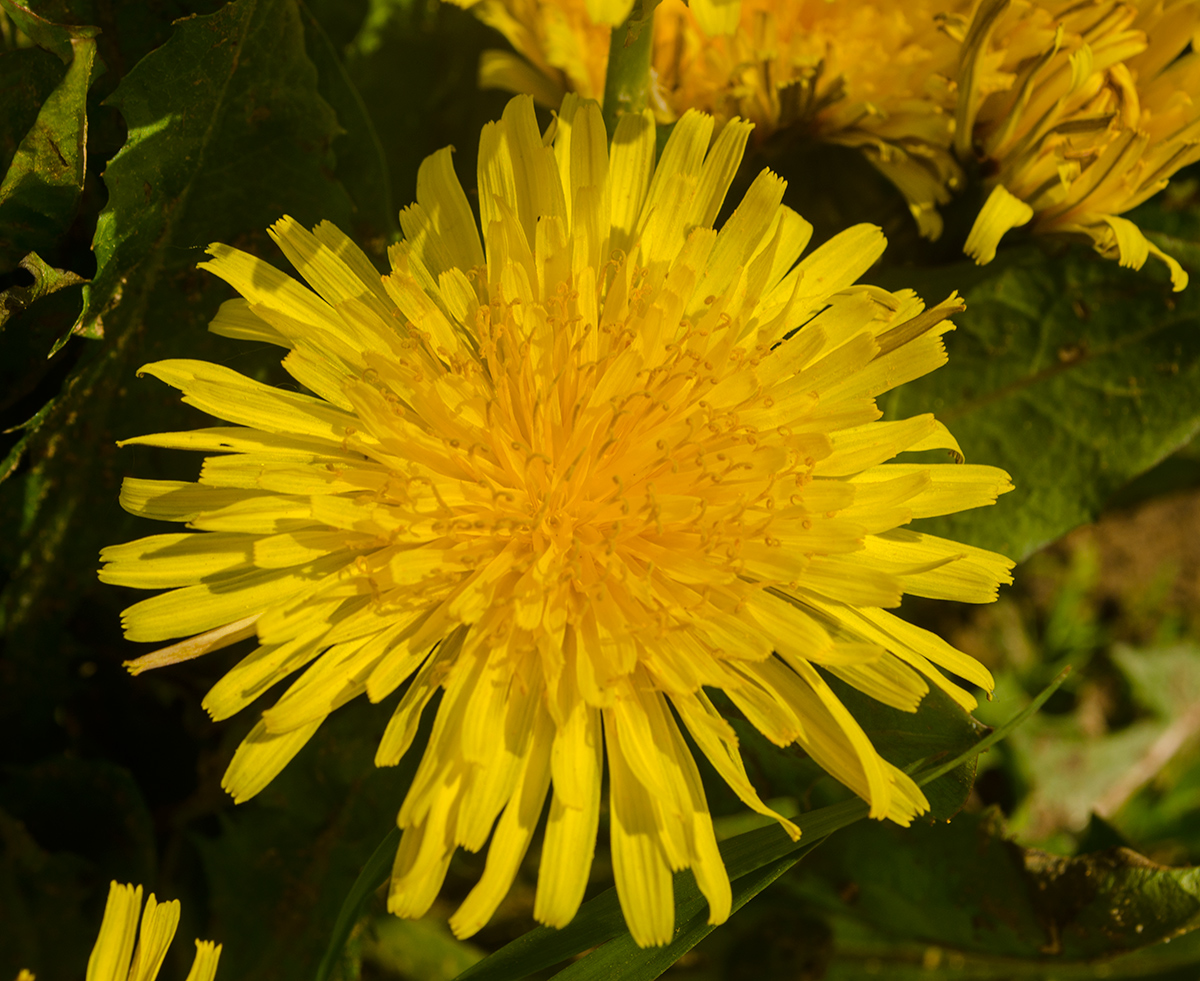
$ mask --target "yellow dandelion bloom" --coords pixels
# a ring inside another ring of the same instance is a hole
[[[612,26],[622,23],[632,7],[632,0],[449,0],[459,6],[471,9],[478,18],[501,33],[517,51],[490,50],[483,53],[479,69],[479,86],[530,94],[542,105],[556,110],[569,91],[596,100],[603,99]]]
[[[971,232],[965,251],[981,263],[990,261],[1003,234],[1028,222],[1034,232],[1086,236],[1102,254],[1136,269],[1152,254],[1168,265],[1175,290],[1184,289],[1188,276],[1176,261],[1149,242],[1133,222],[1119,216],[1159,192],[1178,168],[1200,159],[1200,54],[1183,54],[1200,24],[1200,0],[1090,0],[983,0],[964,34],[958,113],[960,151],[982,159],[992,191]]]
[[[481,134],[477,175],[482,239],[446,148],[425,160],[385,277],[330,223],[308,231],[286,217],[270,233],[311,289],[242,251],[214,244],[204,265],[243,295],[223,304],[211,330],[290,349],[282,364],[312,395],[266,386],[221,365],[176,359],[141,369],[183,391],[184,401],[232,425],[134,438],[126,442],[207,452],[198,482],[127,479],[121,497],[127,510],[189,528],[103,550],[105,582],[169,590],[125,610],[126,637],[137,642],[189,638],[132,663],[132,671],[200,654],[254,634],[259,644],[208,693],[203,705],[218,720],[239,711],[280,680],[304,669],[238,748],[223,785],[240,802],[265,787],[335,709],[362,693],[379,702],[407,683],[378,747],[377,764],[394,766],[411,747],[421,714],[440,691],[431,737],[397,820],[402,829],[387,905],[398,916],[421,917],[434,901],[456,848],[488,849],[485,873],[450,921],[460,937],[482,928],[509,888],[550,797],[534,916],[557,927],[574,917],[589,877],[607,768],[612,860],[621,904],[636,941],[659,945],[673,935],[672,871],[690,867],[717,923],[729,916],[731,896],[687,734],[748,807],[799,830],[764,804],[746,776],[734,732],[705,692],[716,687],[774,744],[796,745],[868,802],[872,816],[905,824],[928,807],[915,782],[881,757],[827,682],[835,676],[890,705],[913,711],[933,683],[968,708],[976,704],[942,669],[991,689],[988,671],[941,640],[886,612],[905,594],[990,602],[1012,566],[1004,557],[901,527],[912,519],[988,504],[1011,486],[1005,473],[987,466],[887,462],[903,451],[958,447],[932,415],[882,422],[874,396],[942,365],[955,296],[927,310],[914,294],[853,285],[885,249],[879,228],[858,225],[802,258],[812,227],[781,203],[785,182],[764,170],[721,230],[712,227],[742,154],[750,126],[732,119],[713,142],[713,118],[686,112],[655,165],[655,129],[650,112],[623,116],[610,149],[598,105],[569,96],[549,133],[540,134],[529,97],[518,97]]]
[[[796,128],[819,139],[861,148],[874,165],[903,192],[924,236],[940,235],[941,219],[936,209],[961,182],[961,173],[951,151],[953,124],[953,76],[957,67],[957,44],[939,28],[946,0],[906,0],[902,2],[849,2],[845,0],[747,0],[717,8],[721,14],[740,14],[725,33],[711,29],[730,26],[706,13],[707,6],[664,0],[656,14],[653,63],[660,96],[675,115],[694,107],[713,114],[722,121],[738,116],[754,122],[759,139],[785,128]]]
[[[178,925],[180,914],[180,902],[158,903],[152,893],[142,913],[142,886],[119,885],[114,880],[111,884],[100,932],[88,963],[86,981],[155,981]],[[222,947],[208,941],[196,941],[195,957],[186,981],[213,981]],[[139,913],[141,917],[140,932],[138,928]]]

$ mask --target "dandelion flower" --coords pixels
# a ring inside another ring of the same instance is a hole
[[[906,0],[902,3],[744,0],[732,30],[713,31],[721,22],[702,17],[703,8],[676,0],[664,0],[656,14],[653,63],[661,98],[675,115],[694,107],[713,114],[722,122],[737,115],[754,123],[758,139],[791,128],[824,141],[856,147],[904,194],[923,235],[936,238],[942,227],[937,205],[946,203],[963,176],[951,152],[953,125],[953,77],[957,64],[957,45],[940,28],[938,15],[947,5],[941,0]],[[737,4],[720,9],[736,13]]]
[[[100,932],[88,963],[86,981],[155,981],[179,922],[180,906],[178,900],[159,904],[154,895],[150,895],[142,913],[142,886],[120,885],[115,881],[111,883]],[[213,981],[222,947],[208,941],[196,940],[196,956],[186,981]],[[139,914],[142,925],[138,931]]]
[[[1177,262],[1149,241],[1132,221],[1119,216],[1159,192],[1178,169],[1200,158],[1200,54],[1183,54],[1200,22],[1198,0],[1142,0],[1136,2],[1053,0],[984,0],[964,36],[958,112],[960,154],[978,156],[993,188],[968,238],[966,252],[981,263],[990,261],[1003,234],[1028,222],[1033,232],[1086,236],[1102,254],[1137,270],[1151,254],[1168,265],[1175,290],[1186,287],[1187,275]]]
[[[426,159],[383,280],[360,251],[327,222],[310,232],[285,217],[270,233],[311,290],[253,256],[216,244],[204,266],[243,294],[220,308],[213,331],[290,348],[282,364],[312,395],[266,386],[219,365],[175,359],[141,369],[181,390],[185,401],[231,425],[128,439],[128,443],[206,451],[198,483],[127,479],[121,501],[129,511],[191,528],[105,549],[102,579],[131,587],[172,589],[124,611],[131,641],[186,640],[131,663],[133,671],[194,656],[254,634],[259,645],[209,691],[203,705],[218,720],[237,712],[278,681],[304,669],[236,751],[223,785],[240,802],[266,786],[334,710],[361,693],[379,702],[407,683],[379,745],[376,763],[394,766],[411,747],[421,714],[440,691],[431,736],[397,820],[403,830],[387,900],[392,913],[417,918],[431,907],[456,848],[489,849],[482,877],[450,921],[460,937],[484,926],[509,888],[549,797],[534,916],[564,926],[579,908],[592,862],[606,768],[614,874],[625,919],[639,944],[664,944],[673,934],[672,872],[690,867],[717,923],[728,917],[732,898],[688,736],[748,807],[799,830],[764,804],[746,776],[734,732],[705,692],[717,688],[774,744],[798,746],[869,803],[871,816],[906,824],[928,807],[914,780],[882,758],[828,683],[835,676],[886,703],[913,712],[932,683],[969,708],[976,703],[942,668],[990,690],[988,671],[938,638],[886,612],[905,593],[986,603],[1009,578],[1010,561],[989,552],[902,528],[909,520],[988,504],[1010,487],[1006,473],[986,466],[887,462],[903,451],[959,448],[932,415],[882,422],[873,397],[941,365],[955,296],[927,310],[914,294],[853,285],[886,244],[876,226],[855,226],[801,259],[812,227],[781,203],[785,182],[764,170],[721,230],[712,227],[747,140],[749,125],[732,119],[712,142],[712,117],[686,112],[656,163],[651,113],[623,115],[610,149],[598,105],[570,96],[545,136],[525,96],[481,132],[478,178],[482,241],[446,148]]]

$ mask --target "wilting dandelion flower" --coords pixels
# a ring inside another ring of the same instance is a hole
[[[1186,287],[1187,275],[1177,262],[1149,241],[1132,221],[1119,216],[1163,189],[1176,170],[1200,158],[1200,55],[1182,54],[1200,23],[1198,0],[1144,0],[1140,2],[1053,0],[984,0],[964,34],[957,137],[961,154],[980,158],[993,189],[972,230],[965,251],[980,262],[990,261],[1003,234],[1028,222],[1034,232],[1086,236],[1100,253],[1136,269],[1152,254],[1168,265],[1175,290]]]
[[[111,884],[100,932],[87,966],[86,981],[155,981],[177,928],[180,916],[180,905],[178,900],[159,904],[152,893],[142,913],[142,886],[119,885],[114,880]],[[211,981],[215,977],[221,946],[208,941],[196,941],[195,957],[186,981]],[[138,928],[139,913],[141,917],[140,932]]]
[[[379,702],[408,682],[379,745],[376,763],[394,766],[411,747],[421,714],[440,691],[432,733],[403,806],[388,908],[406,918],[424,915],[438,893],[455,848],[489,849],[484,874],[450,921],[460,937],[480,929],[508,891],[550,795],[535,907],[538,920],[559,927],[575,916],[589,876],[607,767],[612,861],[625,918],[639,944],[665,943],[673,929],[672,871],[690,867],[717,923],[728,917],[732,897],[687,735],[748,806],[799,832],[760,800],[745,773],[734,732],[705,692],[717,688],[774,744],[798,746],[870,804],[870,815],[906,824],[928,804],[913,780],[881,757],[828,683],[835,676],[889,705],[913,712],[932,683],[969,708],[976,703],[942,668],[990,689],[988,671],[938,638],[886,612],[905,594],[990,602],[1012,566],[1002,556],[900,527],[913,519],[988,504],[1011,485],[1003,472],[986,466],[887,462],[903,451],[958,447],[932,415],[882,422],[873,397],[941,365],[955,297],[927,310],[914,294],[852,285],[885,248],[877,227],[855,226],[800,260],[812,227],[781,203],[785,182],[765,170],[721,230],[712,226],[742,154],[749,126],[733,119],[710,146],[713,119],[693,111],[680,118],[657,164],[651,114],[623,116],[610,149],[598,105],[569,97],[545,137],[525,96],[481,134],[478,177],[482,240],[446,149],[426,159],[383,280],[360,251],[327,222],[310,232],[285,218],[270,233],[311,290],[257,258],[219,244],[204,265],[243,294],[220,308],[213,331],[290,348],[283,365],[313,396],[269,387],[214,363],[166,360],[141,369],[183,391],[185,401],[233,425],[140,437],[126,442],[207,452],[198,483],[127,479],[121,501],[130,511],[192,528],[105,549],[105,582],[172,590],[129,607],[123,619],[131,641],[191,638],[131,663],[134,671],[198,655],[255,633],[259,645],[210,690],[203,704],[217,720],[236,713],[281,679],[305,669],[238,748],[223,783],[239,802],[262,790],[336,708],[362,693]]]
[[[936,238],[942,228],[937,206],[946,203],[963,176],[952,152],[954,75],[958,56],[958,44],[940,29],[940,0],[906,0],[902,3],[754,0],[725,4],[665,0],[655,9],[651,105],[660,123],[672,122],[691,108],[713,115],[719,127],[736,116],[754,123],[758,140],[788,128],[824,141],[856,147],[904,194],[923,235]],[[501,32],[519,53],[487,51],[480,62],[480,85],[530,94],[547,107],[556,108],[566,91],[598,99],[603,93],[609,46],[609,24],[617,23],[629,5],[611,5],[604,20],[583,0],[488,0],[482,3],[457,0]]]
[[[947,202],[963,176],[951,152],[953,125],[953,82],[958,53],[955,41],[940,29],[943,0],[905,0],[901,2],[830,2],[826,0],[746,0],[724,8],[724,21],[680,0],[664,0],[656,13],[653,63],[661,99],[675,115],[693,107],[714,114],[720,122],[738,115],[756,124],[758,139],[787,128],[825,141],[856,147],[903,193],[923,235],[936,238],[943,226],[936,207]]]

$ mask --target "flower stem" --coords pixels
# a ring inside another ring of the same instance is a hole
[[[611,138],[621,114],[640,111],[648,104],[653,30],[653,10],[657,3],[652,0],[644,0],[635,4],[626,20],[612,30],[603,106],[603,115],[606,129]]]

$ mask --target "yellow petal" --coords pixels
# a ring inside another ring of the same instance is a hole
[[[203,941],[195,940],[196,950],[193,962],[185,981],[214,981],[217,969],[222,946],[209,941]]]
[[[142,886],[119,885],[113,880],[110,887],[99,935],[91,953],[87,968],[86,981],[126,981],[135,943],[136,929],[141,908]]]
[[[1024,225],[1033,218],[1034,212],[1032,207],[1009,192],[1003,185],[997,184],[993,189],[973,225],[963,251],[981,265],[989,263],[995,257],[996,249],[1003,235],[1013,228]]]
[[[710,35],[731,35],[737,30],[741,13],[741,0],[690,0],[689,7],[703,30]]]
[[[492,838],[483,874],[450,920],[451,927],[458,938],[470,937],[486,924],[510,888],[526,852],[542,812],[550,780],[549,760],[552,726],[548,713],[543,709],[539,713],[528,742],[520,773],[510,799]],[[580,855],[571,855],[565,859],[569,865],[578,865]]]
[[[129,971],[129,981],[154,981],[164,959],[179,922],[180,906],[178,900],[159,904],[151,893],[144,909],[138,942]]]
[[[272,734],[267,731],[266,724],[260,721],[240,744],[222,779],[222,786],[234,799],[235,803],[242,803],[259,793],[292,759],[316,732],[323,719],[318,720],[285,733]]]

